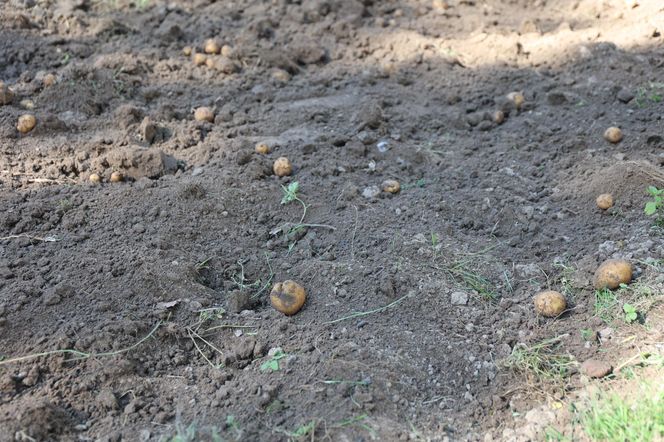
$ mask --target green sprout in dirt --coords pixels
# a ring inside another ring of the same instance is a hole
[[[274,354],[269,360],[260,365],[260,371],[268,371],[272,372],[279,371],[281,368],[279,361],[284,358],[288,355],[281,350],[277,350]]]
[[[634,306],[631,305],[627,303],[626,302],[623,306],[623,311],[625,314],[624,319],[626,323],[631,323],[637,320],[638,318],[638,314]]]
[[[600,289],[595,291],[594,315],[608,323],[612,321],[615,316],[614,312],[615,308],[618,304],[618,300],[616,294],[608,289]]]
[[[635,101],[638,107],[642,108],[647,106],[648,103],[660,103],[663,99],[664,83],[649,83],[648,87],[641,87],[637,89],[636,97]]]
[[[646,202],[644,210],[644,213],[649,216],[655,216],[656,218],[655,224],[660,227],[664,227],[664,188],[660,189],[654,186],[649,186],[647,190],[651,197],[650,201]]]
[[[336,230],[333,226],[321,224],[304,223],[308,208],[308,205],[298,196],[299,186],[299,182],[295,181],[286,186],[282,186],[283,195],[280,204],[285,205],[295,201],[299,202],[303,209],[303,211],[299,222],[295,223],[287,223],[286,225],[275,228],[270,232],[272,235],[276,235],[282,232],[289,238],[298,231],[306,227],[326,228],[332,230]]]
[[[566,335],[562,335],[530,346],[523,343],[516,344],[511,354],[504,362],[505,366],[524,376],[531,382],[540,383],[545,382],[549,382],[559,386],[565,383],[566,378],[570,375],[572,367],[578,365],[572,355],[559,353],[559,348],[561,341]]]

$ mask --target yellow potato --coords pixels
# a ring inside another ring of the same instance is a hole
[[[255,151],[260,154],[266,154],[270,153],[270,147],[267,143],[263,142],[258,142],[255,147]]]
[[[604,193],[606,194],[602,194],[597,197],[596,202],[597,207],[603,210],[606,210],[613,206],[614,204],[613,196],[608,193]]]
[[[384,192],[395,194],[399,192],[400,190],[400,184],[399,182],[395,180],[390,179],[383,181],[383,182],[381,187]]]
[[[498,110],[494,112],[493,117],[493,121],[497,124],[501,124],[503,123],[505,119],[505,115],[503,111],[499,110]]]
[[[89,177],[89,181],[92,183],[97,184],[101,182],[101,178],[99,174],[95,173],[91,173]]]
[[[519,111],[525,102],[525,98],[524,95],[520,92],[512,92],[507,95],[508,99],[513,102],[514,106]]]
[[[597,289],[605,289],[603,288],[613,289],[617,288],[622,284],[628,284],[632,279],[632,266],[629,261],[620,259],[610,259],[603,262],[596,271],[594,277],[594,287]]]
[[[200,107],[194,110],[194,119],[197,121],[201,121],[214,122],[214,117],[215,119],[214,112],[208,107]]]
[[[286,71],[282,69],[276,69],[271,73],[272,78],[282,83],[285,83],[291,80],[291,75]]]
[[[34,115],[28,114],[24,114],[19,117],[17,125],[17,130],[22,133],[25,134],[33,130],[36,125],[36,119]]]
[[[111,174],[109,182],[110,181],[111,183],[115,183],[124,181],[124,175],[121,173],[116,171]]]
[[[565,310],[567,306],[565,297],[559,292],[551,290],[543,291],[535,295],[534,300],[535,311],[539,315],[547,317],[557,317]]]
[[[194,53],[192,57],[192,59],[195,65],[200,66],[206,64],[207,58],[208,57],[204,54],[200,53]]]
[[[621,141],[623,137],[622,131],[617,127],[609,127],[604,133],[604,138],[608,141],[615,144]]]
[[[292,171],[292,166],[288,158],[284,157],[280,157],[273,163],[273,170],[275,174],[280,177],[291,175]]]
[[[296,314],[301,309],[305,302],[306,298],[306,293],[303,287],[291,280],[285,280],[287,281],[276,283],[273,287],[270,296],[271,303],[274,308],[280,312],[290,316]]]
[[[208,54],[219,54],[221,50],[221,47],[218,42],[214,39],[207,39],[204,45],[204,52]]]
[[[191,56],[191,55],[193,51],[192,47],[188,46],[186,46],[182,48],[183,55],[187,56]]]

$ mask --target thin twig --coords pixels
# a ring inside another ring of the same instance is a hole
[[[38,241],[49,242],[55,242],[60,241],[60,239],[52,236],[41,237],[37,236],[33,236],[25,234],[21,234],[17,235],[12,235],[4,237],[0,237],[0,240],[15,239],[21,238],[25,238]]]
[[[381,312],[386,310],[396,305],[406,298],[410,296],[410,294],[407,294],[389,304],[373,310],[362,312],[355,312],[350,315],[336,319],[331,321],[325,322],[322,324],[332,324],[346,320],[366,316],[372,314]]]
[[[71,349],[55,350],[18,357],[0,361],[0,366],[32,359],[44,356],[49,356],[59,354],[71,354],[79,356],[77,357],[66,361],[66,362],[91,358],[110,356],[112,356],[128,352],[136,348],[152,336],[162,324],[160,320],[155,327],[144,337],[134,344],[124,349],[109,352],[93,353],[87,353]]]

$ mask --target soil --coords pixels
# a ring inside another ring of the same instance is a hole
[[[606,328],[593,309],[592,273],[603,259],[618,257],[634,261],[637,281],[663,285],[660,268],[649,264],[664,257],[662,234],[643,213],[647,185],[663,185],[664,9],[659,1],[587,0],[454,0],[176,1],[8,0],[0,13],[0,79],[16,93],[12,103],[0,106],[0,355],[0,440],[162,440],[192,431],[192,440],[289,440],[303,436],[331,440],[511,440],[522,416],[542,404],[542,397],[523,387],[523,376],[502,366],[515,345],[559,336],[562,348],[579,361],[598,359],[616,365],[619,338],[588,346],[579,330]],[[276,281],[295,280],[307,290],[307,302],[298,314],[287,317],[270,307],[269,290]],[[531,296],[548,288],[566,291],[568,311],[556,320],[536,317]],[[199,67],[182,51],[186,45],[201,53],[208,37],[230,47]],[[303,204],[283,201],[284,187],[297,182],[307,212],[301,227]],[[272,172],[273,161],[284,155],[293,163],[293,175],[278,179]],[[26,135],[16,131],[16,119],[26,112],[36,115],[37,127]],[[606,127],[620,126],[625,139],[613,145],[602,138]],[[214,122],[194,121],[193,111],[202,105],[214,109]],[[596,196],[612,192],[616,205],[605,212],[595,206]],[[381,183],[391,178],[401,183],[399,194],[381,192]],[[518,108],[505,96],[522,91],[526,102]],[[570,377],[568,391],[584,386],[577,372]],[[268,154],[254,153],[259,141],[271,146]],[[122,172],[123,182],[109,182],[112,172]],[[653,333],[663,333],[661,320],[650,325]],[[47,73],[55,74],[55,84],[43,84]],[[499,109],[506,117],[500,125],[493,118]],[[13,361],[50,350],[56,353]]]

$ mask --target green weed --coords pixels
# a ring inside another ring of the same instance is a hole
[[[627,400],[615,394],[602,396],[590,404],[589,408],[582,412],[581,419],[585,432],[591,440],[614,442],[621,442],[628,441],[633,442],[661,440],[664,436],[664,390],[653,392],[651,388],[643,388],[643,392],[638,396],[638,400]]]
[[[626,303],[624,304],[623,305],[624,319],[626,323],[631,323],[637,320],[638,316],[638,314],[635,308],[631,305],[627,303]]]
[[[615,307],[619,304],[615,293],[608,289],[600,289],[595,291],[594,314],[607,323],[612,321],[615,317]]]
[[[555,338],[545,340],[534,345],[529,346],[523,343],[515,345],[510,356],[504,361],[504,365],[518,373],[524,375],[527,379],[538,383],[549,382],[560,386],[564,385],[566,379],[569,375],[572,368],[577,365],[575,360],[570,354],[562,354],[558,352],[559,345],[564,336],[560,336]]]
[[[273,372],[278,371],[281,369],[279,361],[287,356],[287,354],[280,350],[277,350],[274,354],[269,360],[260,365],[260,371],[268,371]]]

